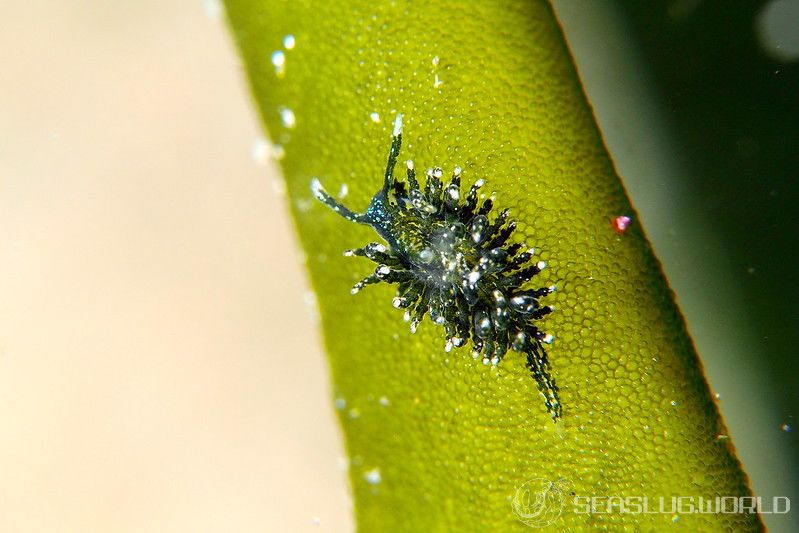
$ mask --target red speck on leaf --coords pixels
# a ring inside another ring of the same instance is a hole
[[[631,223],[631,217],[624,215],[613,217],[612,224],[614,231],[620,234],[624,234],[628,228]]]

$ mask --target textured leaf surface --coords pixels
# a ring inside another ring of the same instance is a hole
[[[563,511],[550,530],[745,531],[761,527],[753,514],[671,514],[671,496],[742,496],[750,492],[705,383],[698,360],[672,296],[604,148],[555,19],[546,3],[529,1],[411,3],[352,0],[331,2],[228,0],[228,15],[249,74],[255,98],[271,137],[286,152],[281,161],[291,205],[319,303],[341,421],[345,431],[358,524],[362,531],[483,531],[526,530],[510,506],[517,487],[532,479],[558,482],[553,500],[564,499]],[[556,340],[549,350],[550,363],[561,390],[563,419],[553,424],[520,355],[511,352],[496,369],[473,360],[467,347],[445,353],[443,331],[426,320],[414,336],[391,303],[393,287],[378,284],[352,297],[348,288],[375,268],[369,260],[342,257],[342,251],[377,239],[370,228],[346,222],[312,198],[308,184],[315,175],[332,193],[347,185],[346,205],[361,212],[380,185],[394,117],[399,111],[405,116],[403,159],[413,159],[418,168],[462,166],[464,184],[484,177],[487,192],[496,191],[498,208],[509,208],[520,226],[515,235],[537,249],[550,267],[536,278],[538,286],[558,284],[558,292],[545,300],[558,308],[543,323]],[[664,497],[666,514],[576,513],[572,497],[648,496],[654,509]],[[617,215],[631,215],[634,221],[625,234],[614,233],[610,220]],[[292,35],[296,45],[285,47],[285,36]]]

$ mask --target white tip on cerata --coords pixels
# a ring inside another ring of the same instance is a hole
[[[403,125],[402,114],[398,113],[396,117],[394,122],[393,135],[395,137],[401,134]]]
[[[324,189],[321,183],[317,177],[313,177],[311,180],[311,190],[313,194],[316,198],[320,200],[324,198],[323,193]]]

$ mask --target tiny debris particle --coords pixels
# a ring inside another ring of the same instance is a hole
[[[375,123],[379,123],[380,121],[380,117],[378,113],[376,112],[372,112],[370,115],[370,119]]]
[[[270,151],[270,155],[274,160],[278,161],[282,160],[285,156],[285,149],[282,145],[278,144],[272,144]]]
[[[335,399],[334,403],[336,408],[340,410],[345,408],[346,406],[346,401],[343,397],[339,397]]]
[[[303,300],[307,313],[309,317],[313,323],[318,323],[320,319],[320,316],[316,296],[313,291],[306,291],[303,296]]]
[[[284,52],[280,51],[274,51],[271,57],[272,64],[276,67],[280,68],[285,65],[285,56]]]
[[[295,47],[296,41],[294,36],[290,34],[289,34],[284,37],[283,41],[283,45],[286,50],[291,50]]]
[[[296,124],[296,118],[294,112],[290,109],[284,106],[280,106],[278,109],[283,126],[290,129],[294,128]]]
[[[285,55],[283,51],[278,50],[273,52],[271,56],[271,61],[275,69],[275,74],[280,78],[284,77],[285,71]]]
[[[265,164],[269,155],[269,143],[264,137],[255,138],[250,149],[250,155],[252,159],[256,164],[261,165]]]
[[[221,0],[204,0],[203,5],[204,11],[207,17],[212,20],[217,20],[221,19],[224,9]]]
[[[299,198],[295,201],[295,205],[298,211],[303,212],[308,212],[313,204],[313,200],[306,198]],[[301,261],[302,265],[307,263],[307,257],[303,257]]]
[[[364,479],[370,484],[375,485],[381,483],[382,479],[380,469],[378,468],[374,468],[369,470],[364,473]]]
[[[389,399],[385,396],[381,396],[379,400],[379,403],[383,406],[387,406],[390,404]]]
[[[631,217],[624,215],[613,217],[612,222],[613,230],[620,234],[624,234],[630,225],[631,223]]]

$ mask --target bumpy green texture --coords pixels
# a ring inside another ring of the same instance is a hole
[[[748,496],[749,489],[703,377],[700,364],[672,296],[603,145],[554,16],[546,2],[528,0],[481,2],[426,2],[347,0],[335,2],[228,0],[228,16],[247,68],[254,95],[272,140],[286,150],[281,162],[291,205],[319,302],[341,423],[345,431],[358,526],[363,531],[527,531],[510,506],[517,487],[530,480],[558,482],[564,511],[545,531],[748,531],[762,528],[756,515],[671,513],[671,497]],[[558,308],[542,324],[556,339],[548,352],[563,404],[563,418],[554,424],[520,356],[512,351],[496,369],[473,360],[467,347],[445,353],[443,329],[425,321],[414,336],[391,303],[395,288],[381,283],[351,297],[348,288],[375,268],[367,259],[342,257],[342,251],[377,239],[370,228],[348,223],[311,197],[309,185],[315,175],[333,195],[346,183],[346,205],[362,212],[381,183],[394,115],[400,111],[405,116],[403,159],[414,159],[417,168],[462,166],[465,185],[483,177],[499,208],[509,208],[520,227],[514,236],[537,248],[549,267],[533,281],[537,287],[557,283],[559,291],[544,300]],[[665,514],[628,514],[599,512],[592,515],[575,512],[572,497],[648,497],[655,512],[664,498]],[[624,235],[614,232],[610,220],[617,215],[632,215],[633,223]],[[272,64],[274,51],[283,51],[285,63]],[[284,36],[294,35],[295,47],[285,48]]]

